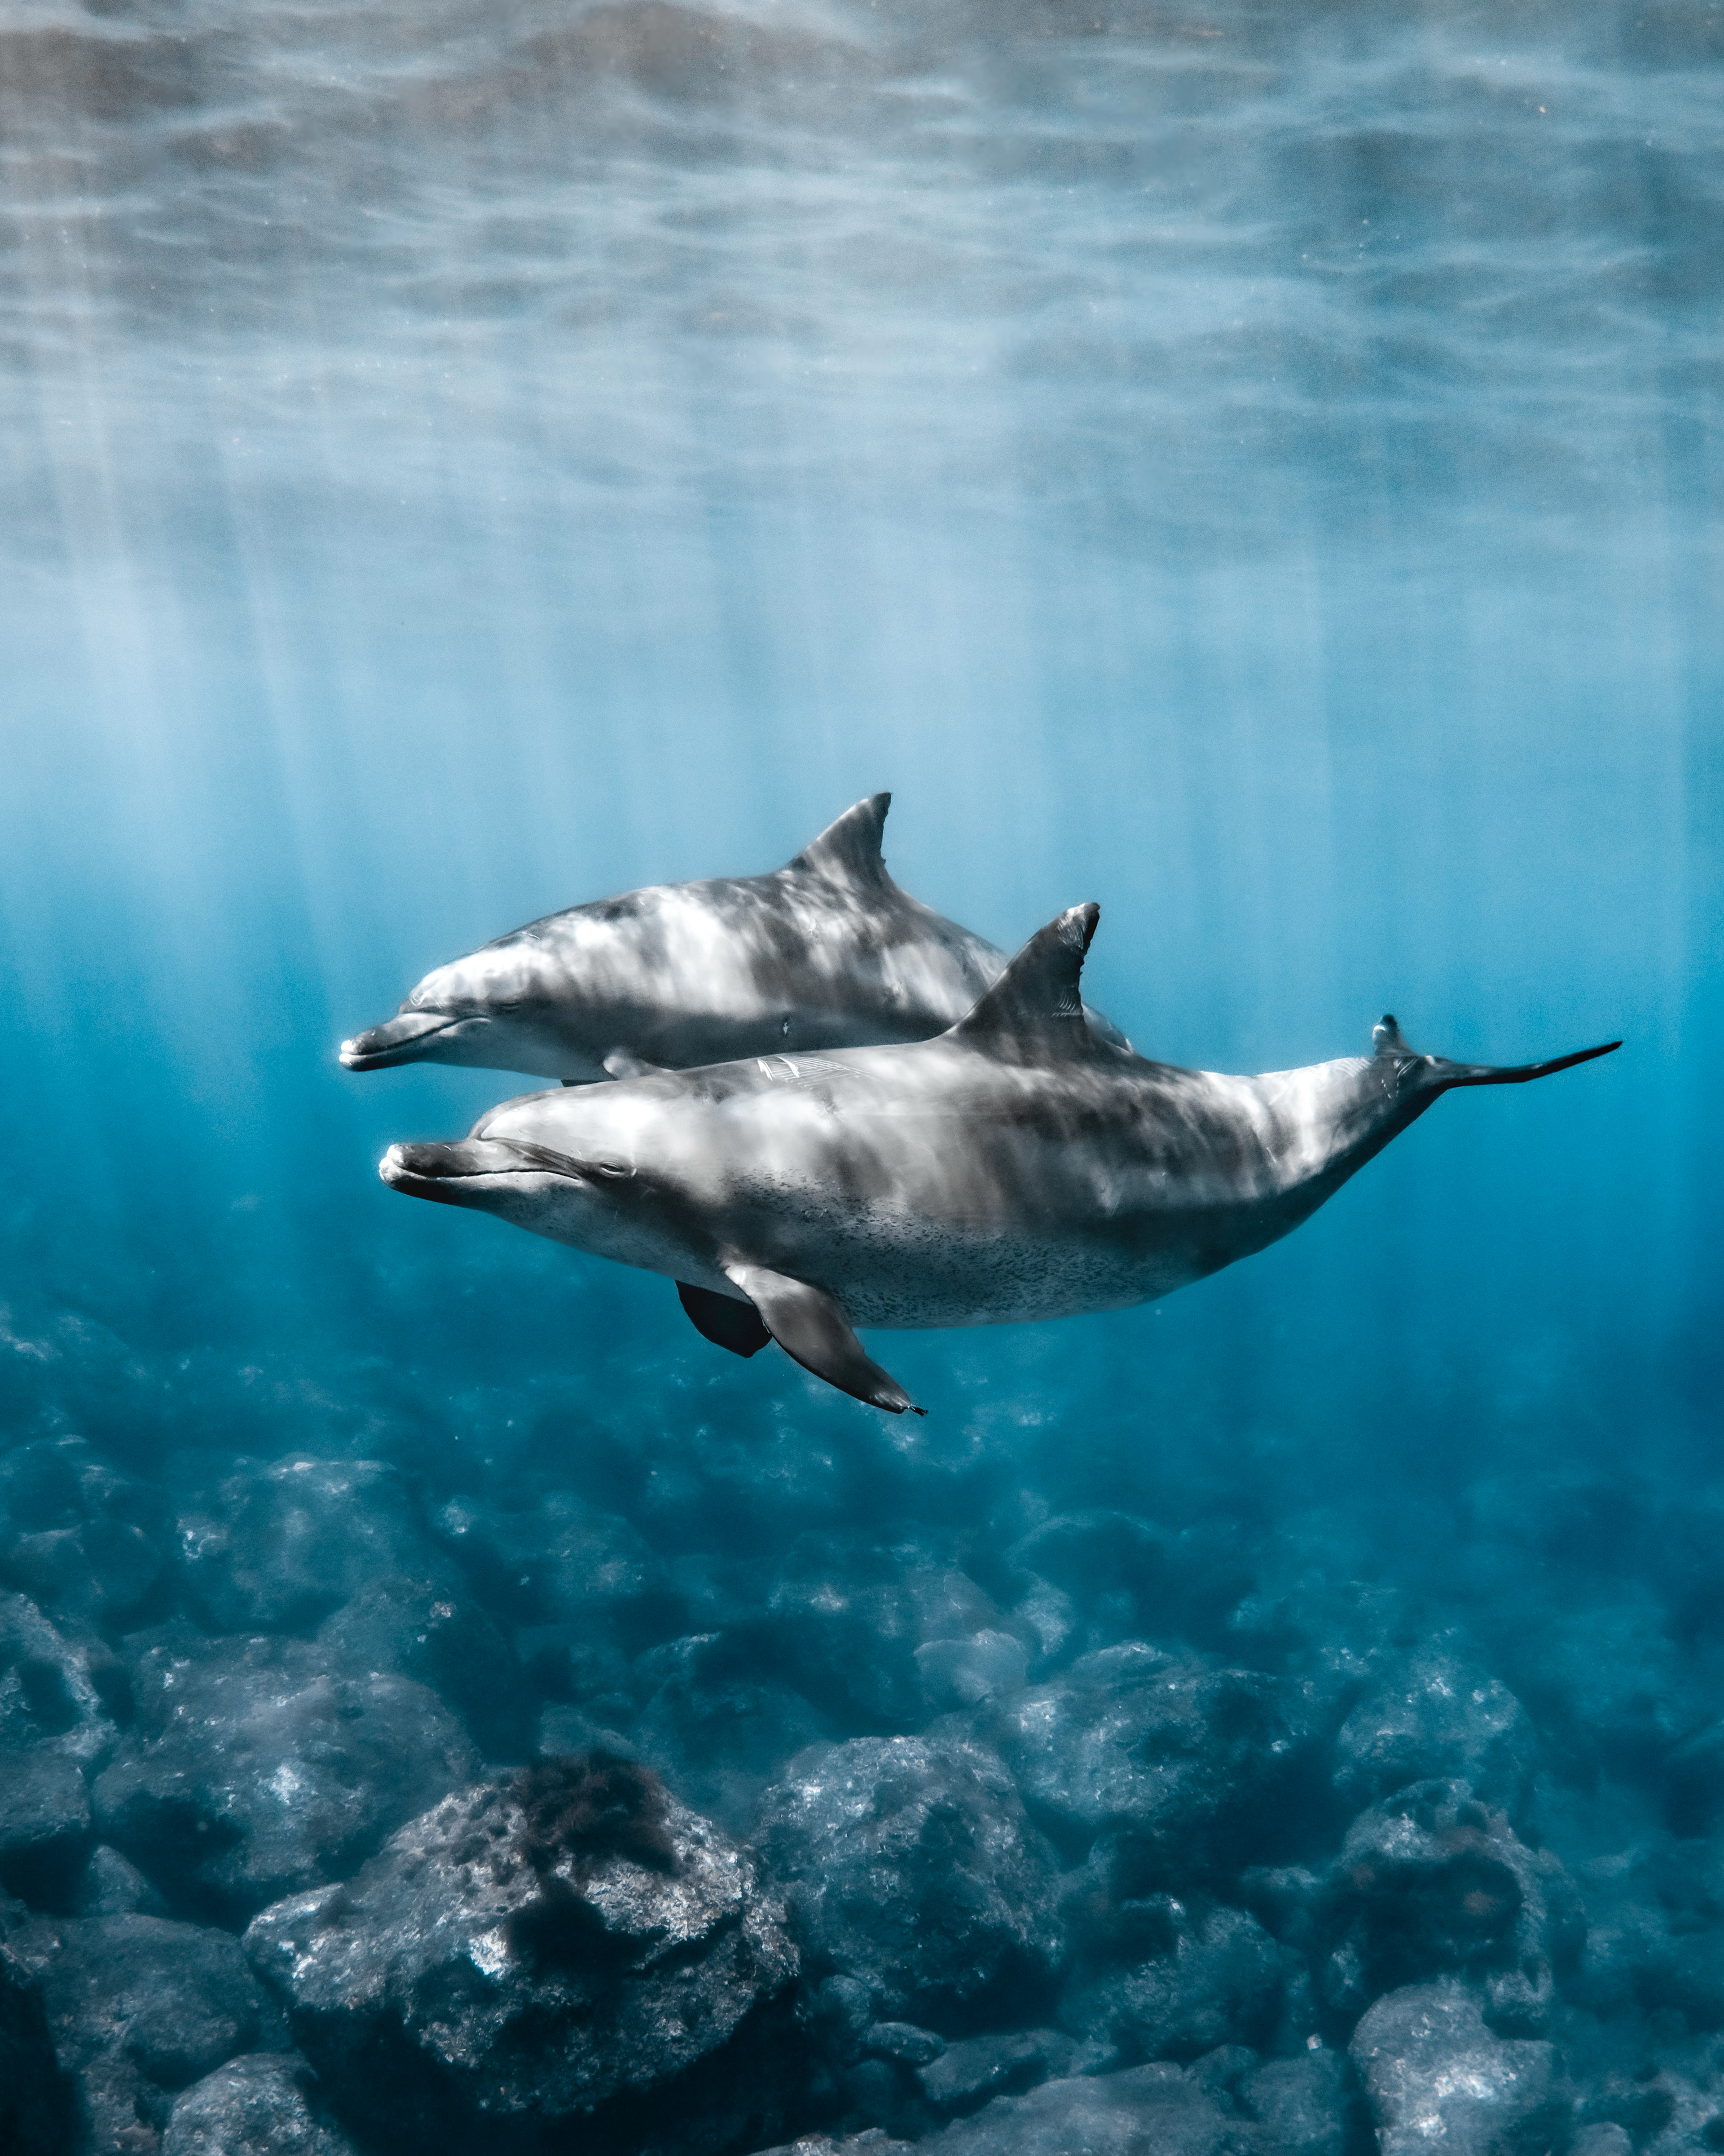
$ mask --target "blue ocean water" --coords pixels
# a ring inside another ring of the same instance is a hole
[[[1279,1578],[1369,1579],[1524,1698],[1542,1743],[1539,1827],[1571,1868],[1655,1841],[1709,1880],[1713,1801],[1670,1797],[1670,1758],[1716,1723],[1724,1654],[1717,1214],[1724,654],[1719,613],[1721,18],[1700,0],[1571,6],[924,0],[18,0],[0,33],[0,408],[8,471],[0,591],[0,963],[6,983],[0,1388],[8,1450],[80,1440],[173,1519],[236,1461],[376,1459],[407,1477],[426,1519],[475,1496],[528,1511],[549,1492],[623,1522],[685,1599],[628,1651],[733,1634],[743,1669],[798,1537],[859,1537],[883,1563],[956,1563],[1009,1615],[1008,1550],[1047,1519],[1106,1508],[1215,1553],[1180,1638],[1225,1660],[1238,1608]],[[740,1363],[694,1334],[668,1286],[386,1191],[374,1166],[393,1139],[452,1137],[528,1080],[423,1067],[353,1078],[334,1054],[433,965],[538,914],[642,884],[775,866],[861,793],[893,789],[886,858],[906,889],[1008,947],[1078,900],[1102,906],[1085,989],[1151,1055],[1213,1070],[1269,1070],[1361,1051],[1385,1009],[1433,1052],[1516,1062],[1622,1035],[1619,1055],[1532,1087],[1447,1099],[1291,1240],[1157,1307],[1046,1326],[879,1337],[871,1344],[931,1413],[907,1430],[821,1387],[776,1352]],[[1649,1751],[1577,1743],[1594,1710],[1542,1645],[1559,1629],[1607,1691],[1628,1625]],[[186,1614],[170,1527],[131,1609],[83,1615],[112,1650]],[[1724,2013],[1640,1999],[1636,2042],[1686,2060]],[[896,1734],[904,1713],[816,1702],[822,1738]],[[641,1748],[645,1676],[589,1718]],[[1153,1627],[1142,1617],[1071,1635],[1070,1654]]]

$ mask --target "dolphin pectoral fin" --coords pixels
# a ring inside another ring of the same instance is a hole
[[[609,1078],[615,1081],[661,1074],[668,1067],[649,1060],[618,1046],[612,1050],[602,1059],[602,1067]]]
[[[854,803],[786,865],[789,869],[814,873],[834,883],[877,887],[888,881],[881,847],[884,824],[891,801],[890,793],[880,793]]]
[[[889,1412],[924,1414],[890,1375],[868,1357],[838,1304],[821,1289],[762,1267],[738,1260],[727,1263],[723,1269],[754,1304],[772,1337],[802,1366],[844,1393]]]
[[[681,1304],[697,1331],[707,1340],[746,1359],[769,1344],[772,1336],[754,1306],[727,1296],[678,1281],[677,1290]]]

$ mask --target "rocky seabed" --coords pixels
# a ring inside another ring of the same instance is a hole
[[[770,1513],[750,1555],[700,1546],[698,1504],[638,1526],[538,1473],[452,1495],[384,1460],[192,1454],[146,1480],[74,1437],[48,1437],[0,1457],[0,2143],[12,2156],[731,2155],[927,2148],[942,2156],[1624,2156],[1724,2149],[1724,1876],[1711,1835],[1724,1804],[1724,1727],[1707,1705],[1718,1614],[1700,1589],[1567,1578],[1539,1538],[1588,1496],[1502,1483],[1474,1494],[1474,1565],[1528,1584],[1511,1617],[1386,1585],[1321,1512],[1255,1533],[996,1496],[985,1533],[906,1528],[898,1541]]]

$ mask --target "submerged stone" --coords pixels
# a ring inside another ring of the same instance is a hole
[[[763,1862],[786,1891],[792,1922],[813,1974],[836,1971],[867,1984],[879,2014],[958,2034],[990,2018],[1009,2019],[1043,2001],[1060,1949],[1050,1853],[1027,1819],[1010,1778],[992,1753],[962,1740],[865,1738],[803,1753],[761,1800],[756,1835]]]
[[[311,1626],[382,1577],[433,1572],[435,1563],[408,1487],[396,1470],[376,1460],[321,1460],[296,1454],[267,1466],[247,1461],[184,1511],[177,1525],[181,1591],[207,1630],[214,1634],[296,1630]]]
[[[1335,1788],[1350,1808],[1360,1808],[1415,1783],[1439,1778],[1465,1781],[1480,1799],[1516,1812],[1527,1796],[1537,1755],[1537,1738],[1525,1709],[1506,1686],[1439,1644],[1408,1660],[1377,1684],[1349,1714],[1336,1738]]]
[[[1154,2059],[1193,2060],[1221,2045],[1262,2047],[1279,2017],[1288,1973],[1283,1952],[1249,1914],[1234,1908],[1190,1905],[1162,1893],[1115,1907],[1109,1943],[1114,1959],[1093,1961],[1066,1993],[1060,2019],[1073,2035],[1111,2044],[1118,2060],[1126,2065]]]
[[[1057,1682],[1034,1688],[1010,1705],[994,1724],[1031,1812],[1069,1843],[1082,1848],[1111,1829],[1131,1835],[1162,1884],[1179,1887],[1249,1845],[1252,1836],[1277,1837],[1306,1766],[1309,1738],[1298,1690],[1274,1677],[1182,1661],[1140,1641],[1084,1656]]]
[[[1350,2048],[1364,2083],[1381,2156],[1424,2156],[1435,2146],[1455,2156],[1542,2156],[1566,2137],[1570,2101],[1553,2046],[1547,2042],[1500,2039],[1486,2026],[1480,1999],[1456,1981],[1400,1989],[1378,2001],[1360,2021]]]
[[[789,1993],[798,1964],[777,1907],[761,1890],[752,1859],[715,1828],[670,1799],[644,1769],[602,1758],[546,1763],[516,1784],[485,1784],[452,1796],[400,1830],[351,1883],[283,1901],[256,1918],[245,1936],[246,1953],[286,2004],[293,2031],[346,2122],[389,2145],[451,2153],[578,2143],[584,2148],[653,2147],[681,2155],[768,2141],[797,2095],[799,2051],[790,2030]]]
[[[251,2051],[280,2025],[230,1933],[138,1914],[65,1920],[44,1917],[12,1931],[10,1948],[39,1980],[49,2029],[60,2066],[71,2077],[92,2150],[98,2155],[152,2156],[177,2092],[239,2052]]]
[[[1317,1921],[1317,1986],[1325,2006],[1342,2016],[1357,2014],[1376,1995],[1444,1971],[1472,1974],[1484,1986],[1491,2025],[1506,2035],[1540,2034],[1552,2003],[1557,1976],[1577,1965],[1585,1938],[1586,1915],[1578,1892],[1552,1852],[1530,1849],[1516,1837],[1505,1816],[1477,1802],[1462,1783],[1431,1782],[1419,1785],[1365,1813],[1353,1824],[1326,1882]]]
[[[175,1899],[239,1922],[284,1893],[344,1876],[377,1848],[386,1834],[475,1772],[474,1751],[454,1719],[427,1688],[390,1674],[345,1671],[319,1647],[289,1639],[153,1645],[136,1667],[137,1726],[94,1788],[100,1831]]]
[[[59,2069],[39,1979],[32,1969],[8,1947],[0,1943],[0,2148],[10,2156],[59,2156],[69,2144],[74,2109],[74,2089]]]
[[[176,2100],[162,2138],[161,2156],[357,2156],[352,2141],[313,2103],[313,2080],[303,2061],[290,2055],[265,2053],[235,2057],[188,2088]]]

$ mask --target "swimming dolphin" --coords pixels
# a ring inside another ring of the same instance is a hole
[[[426,975],[393,1019],[341,1044],[341,1065],[359,1072],[418,1060],[517,1070],[578,1083],[768,1053],[920,1040],[947,1030],[1003,971],[1008,954],[904,893],[886,872],[880,842],[891,796],[883,792],[857,803],[782,868],[765,875],[649,887],[549,916]],[[1121,1045],[1124,1039],[1100,1014],[1089,1014],[1098,1032]]]
[[[915,1404],[863,1350],[853,1327],[947,1327],[1029,1320],[1125,1306],[1163,1296],[1285,1236],[1446,1091],[1530,1081],[1611,1051],[1619,1041],[1511,1068],[1461,1064],[1414,1052],[1389,1015],[1374,1029],[1373,1054],[1265,1075],[1229,1076],[1157,1064],[1098,1039],[1079,1001],[1080,973],[1100,911],[1093,903],[1067,911],[1035,935],[962,1022],[936,1040],[814,1055],[772,1055],[579,1093],[536,1093],[491,1110],[462,1143],[393,1145],[379,1166],[384,1182],[407,1194],[489,1211],[541,1235],[675,1278],[695,1325],[718,1343],[749,1355],[773,1337],[803,1366],[842,1390],[893,1413]]]

